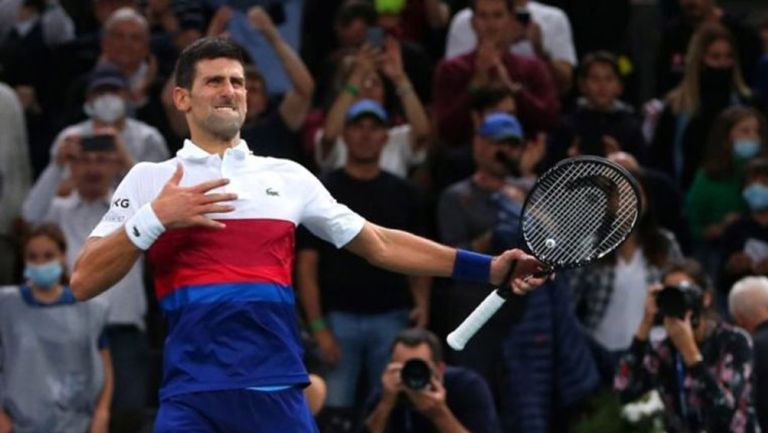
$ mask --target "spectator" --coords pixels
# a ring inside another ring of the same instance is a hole
[[[56,226],[45,225],[32,230],[23,244],[23,255],[25,262],[25,282],[15,287],[0,288],[0,418],[0,432],[41,432],[60,433],[79,432],[106,433],[110,415],[109,407],[112,396],[113,373],[104,329],[108,310],[100,301],[78,303],[69,287],[66,266],[67,245],[63,235]]]
[[[384,78],[395,88],[406,117],[406,123],[389,128],[388,139],[382,150],[380,164],[382,169],[403,178],[407,176],[411,168],[423,162],[426,156],[426,148],[430,127],[427,115],[410,81],[404,71],[399,43],[394,38],[387,38],[383,52],[379,53],[369,45],[363,46],[355,57],[344,85],[327,115],[323,129],[317,132],[314,150],[316,163],[323,172],[343,167],[347,159],[347,148],[340,134],[344,125],[344,116],[354,102],[363,99],[371,99],[380,104],[385,104]]]
[[[416,326],[423,327],[427,325],[429,300],[429,278],[409,278],[374,267],[355,255],[313,238],[300,247],[297,256],[297,280],[300,298],[311,329],[314,333],[321,355],[331,368],[326,377],[328,392],[326,403],[329,424],[337,425],[345,416],[350,423],[355,407],[355,396],[360,369],[364,367],[371,385],[376,383],[387,362],[387,349],[398,332],[408,326],[409,318]],[[379,163],[383,147],[387,140],[387,115],[381,105],[371,100],[362,100],[349,107],[343,131],[348,157],[344,168],[333,171],[323,178],[323,183],[333,196],[372,222],[413,232],[420,230],[420,211],[415,191],[406,181],[381,170]]]
[[[571,87],[573,71],[577,61],[569,19],[563,10],[540,2],[525,0],[506,0],[513,6],[516,13],[511,22],[512,27],[516,28],[510,51],[515,54],[537,57],[547,64],[561,94],[569,92]],[[448,36],[445,57],[450,58],[468,53],[476,49],[478,41],[472,23],[474,11],[470,8],[465,8],[457,13],[452,20]]]
[[[441,191],[447,186],[471,176],[475,171],[475,164],[473,156],[472,136],[467,143],[456,147],[440,146],[441,142],[436,143],[432,156],[434,168],[433,178],[434,190]],[[473,128],[477,131],[487,114],[499,112],[515,115],[517,110],[514,95],[509,88],[501,86],[484,86],[471,90],[470,113]]]
[[[546,65],[541,60],[518,56],[508,51],[512,36],[509,28],[514,19],[514,8],[508,0],[475,0],[473,4],[472,25],[479,39],[478,47],[472,52],[450,59],[444,59],[437,67],[434,82],[434,107],[439,137],[448,145],[462,145],[471,138],[471,120],[469,114],[471,89],[479,86],[500,85],[510,88],[515,95],[519,118],[526,130],[534,132],[550,129],[555,123],[559,107],[556,88]]]
[[[36,26],[39,20],[42,25],[43,38],[47,46],[53,47],[73,40],[75,36],[75,25],[65,9],[61,5],[58,0],[45,1],[42,8],[36,5],[36,1],[22,0],[5,1],[0,13],[0,41],[5,40],[14,29],[17,31]],[[17,16],[20,7],[34,8],[38,10],[30,15],[28,10]]]
[[[552,149],[548,155],[553,163],[569,154],[590,154],[604,156],[616,151],[626,151],[642,161],[646,146],[639,120],[631,107],[619,99],[623,92],[622,77],[616,57],[607,52],[600,51],[589,54],[583,59],[579,70],[578,85],[582,97],[578,99],[576,109],[563,118],[562,124],[553,140]]]
[[[756,33],[743,20],[719,7],[717,0],[679,0],[681,14],[668,22],[661,33],[662,37],[658,60],[657,93],[663,94],[676,87],[688,74],[690,50],[694,46],[690,44],[694,34],[700,30],[705,25],[718,24],[726,28],[734,41],[731,45],[733,50],[733,57],[737,57],[740,61],[745,77],[749,79],[760,56],[760,46]]]
[[[696,254],[700,261],[706,265],[707,269],[716,270],[719,262],[719,254],[723,232],[729,224],[736,220],[746,207],[741,194],[744,183],[744,173],[748,162],[755,157],[768,155],[768,131],[763,116],[754,109],[742,107],[731,107],[723,112],[717,119],[708,138],[707,151],[701,167],[696,173],[686,199],[685,209],[689,218]]]
[[[119,135],[115,136],[114,147],[93,150],[82,145],[89,136],[72,133],[62,139],[52,161],[34,185],[24,204],[23,215],[27,222],[35,224],[43,222],[54,223],[61,227],[69,248],[66,258],[69,267],[73,267],[80,251],[92,230],[110,208],[112,189],[121,174],[128,170],[130,162]],[[141,263],[136,263],[126,277],[116,283],[111,290],[100,296],[101,300],[109,305],[106,332],[109,337],[115,370],[115,396],[112,402],[112,427],[121,427],[119,431],[134,432],[140,430],[147,393],[148,365],[148,343],[145,333],[144,315],[148,311]],[[55,197],[66,179],[68,170],[75,190],[65,197]],[[125,207],[129,204],[117,201],[114,206]]]
[[[59,133],[52,146],[51,153],[54,159],[65,138],[72,135],[87,136],[102,133],[112,134],[120,138],[124,146],[119,149],[124,149],[130,160],[126,162],[126,171],[136,162],[148,161],[157,162],[168,158],[169,153],[164,139],[157,129],[141,121],[131,117],[128,108],[130,103],[129,86],[125,76],[114,66],[108,64],[97,67],[90,75],[86,93],[86,101],[82,109],[91,119],[67,127]]]
[[[18,266],[17,252],[19,240],[17,238],[22,204],[31,182],[31,173],[29,160],[27,136],[24,126],[24,113],[17,97],[13,90],[5,84],[0,83],[0,147],[0,210],[0,275],[0,285],[12,284],[19,280],[16,274]]]
[[[396,36],[401,41],[418,45],[426,49],[432,59],[441,59],[444,48],[446,31],[451,18],[451,8],[445,0],[408,0],[397,2],[392,2],[385,0],[376,0],[374,4],[379,15],[379,25],[389,33]]]
[[[722,235],[720,274],[718,300],[724,301],[730,287],[740,278],[750,275],[768,275],[768,159],[762,158],[757,158],[750,162],[746,169],[744,185],[741,196],[747,202],[748,212],[742,215],[725,228]]]
[[[714,313],[712,289],[699,263],[689,260],[669,266],[658,284],[648,289],[642,320],[638,326],[629,351],[621,359],[614,383],[622,401],[633,401],[654,388],[660,393],[665,406],[665,430],[670,433],[687,432],[759,432],[751,392],[753,364],[751,341],[746,333],[719,320]],[[659,310],[658,293],[672,287],[688,292],[692,303],[685,305],[685,318],[667,315],[662,318],[666,336],[663,340],[654,344],[648,340]]]
[[[733,38],[725,28],[716,24],[702,25],[691,40],[684,80],[666,98],[666,105],[661,115],[648,153],[650,165],[663,171],[675,178],[683,188],[687,190],[700,163],[711,126],[722,110],[730,106],[750,103],[751,93],[742,76],[741,69],[735,50],[735,43]]]
[[[649,285],[659,280],[661,271],[668,262],[682,256],[675,236],[670,232],[661,228],[653,217],[655,213],[645,187],[641,186],[645,206],[640,216],[636,228],[617,250],[591,265],[573,270],[568,277],[573,293],[576,314],[593,343],[593,352],[604,382],[610,384],[619,359],[632,343],[632,336],[643,317],[643,302]],[[644,185],[643,179],[639,172],[633,172],[634,176]]]
[[[335,93],[327,91],[333,89],[332,83],[344,58],[350,54],[356,53],[366,43],[381,43],[376,40],[369,40],[370,29],[380,26],[379,17],[374,7],[370,2],[361,0],[349,0],[338,11],[334,31],[336,35],[337,43],[334,49],[323,52],[324,59],[320,72],[315,74],[322,85],[315,101],[321,105],[330,105]],[[431,101],[431,81],[433,65],[429,57],[419,45],[401,41],[403,67],[421,101]]]
[[[497,418],[486,382],[474,372],[466,368],[446,366],[443,357],[441,344],[435,335],[423,329],[408,329],[398,334],[389,349],[392,358],[378,381],[380,385],[369,399],[365,429],[371,433],[403,433],[458,432],[493,433],[498,431]],[[409,362],[421,362],[429,367],[429,382],[421,389],[413,389],[403,380],[404,366]]]
[[[297,54],[283,39],[271,19],[261,7],[250,8],[248,15],[251,25],[262,33],[279,57],[292,83],[292,88],[284,95],[273,100],[268,97],[266,80],[254,67],[246,71],[246,84],[248,92],[248,109],[244,126],[241,134],[255,154],[259,155],[293,159],[297,162],[301,158],[298,142],[297,132],[303,125],[310,108],[315,86],[313,79]]]
[[[638,173],[643,181],[647,200],[654,205],[646,207],[646,212],[652,212],[651,218],[658,222],[659,226],[672,232],[680,245],[683,252],[688,251],[690,246],[690,237],[688,224],[681,205],[684,201],[684,197],[680,189],[670,177],[662,172],[640,165],[635,157],[625,152],[620,151],[611,153],[606,157],[614,162],[619,164],[632,173]]]
[[[754,401],[755,407],[761,430],[768,431],[768,279],[764,277],[747,277],[738,281],[730,291],[729,300],[729,310],[737,324],[752,334],[754,344],[755,388]]]

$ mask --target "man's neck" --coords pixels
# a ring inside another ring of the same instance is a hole
[[[205,133],[196,128],[190,127],[190,138],[193,143],[202,149],[209,153],[222,156],[227,149],[233,148],[239,144],[240,140],[240,134],[238,133],[235,137],[228,139],[213,136]]]
[[[482,170],[478,170],[472,177],[473,182],[481,189],[494,192],[501,190],[505,184],[505,178],[487,172]]]
[[[352,178],[360,180],[372,180],[380,175],[381,171],[378,161],[374,162],[357,162],[350,159],[344,167],[345,172]]]

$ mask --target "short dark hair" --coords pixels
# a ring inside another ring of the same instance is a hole
[[[363,20],[368,26],[372,26],[376,24],[378,19],[378,15],[375,8],[370,2],[357,0],[353,0],[345,3],[339,9],[335,19],[336,24],[340,26],[345,27],[357,19]]]
[[[174,74],[176,85],[190,90],[194,81],[197,63],[202,60],[207,60],[219,58],[227,58],[235,60],[239,62],[243,65],[245,64],[242,51],[240,47],[229,39],[222,37],[205,37],[195,41],[182,51],[177,61]]]
[[[516,10],[516,6],[515,5],[514,0],[504,0],[507,6],[507,8],[510,12],[514,12]],[[473,12],[476,10],[476,4],[477,0],[470,0],[469,5],[469,6]]]
[[[470,110],[474,112],[483,112],[496,106],[503,100],[507,98],[515,98],[512,90],[504,86],[481,86],[470,90]]]
[[[682,273],[690,277],[698,287],[699,287],[704,291],[710,291],[713,289],[713,285],[708,275],[701,264],[696,260],[688,258],[682,258],[680,259],[673,260],[664,267],[662,274],[662,280],[671,274],[676,273]]]
[[[621,71],[619,65],[617,57],[613,54],[607,51],[595,51],[585,55],[580,64],[579,69],[579,79],[584,80],[588,75],[592,67],[593,66],[599,64],[609,66],[618,79],[622,79]]]
[[[422,344],[426,344],[429,346],[432,356],[432,361],[438,364],[443,362],[443,349],[439,340],[435,334],[425,329],[419,328],[410,328],[399,332],[393,341],[390,350],[391,353],[398,344],[402,344],[407,347],[412,348],[418,347]]]

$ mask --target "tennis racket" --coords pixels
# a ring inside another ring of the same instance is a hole
[[[584,266],[605,256],[619,246],[633,230],[641,211],[641,196],[637,181],[622,167],[604,158],[593,156],[579,156],[562,160],[540,177],[529,193],[523,206],[520,225],[525,244],[533,256],[545,265],[547,272]],[[448,345],[455,350],[461,350],[472,337],[501,307],[510,295],[509,284],[518,262],[514,262],[502,285],[491,293],[447,338]]]

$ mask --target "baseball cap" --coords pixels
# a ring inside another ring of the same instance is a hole
[[[374,118],[384,124],[388,123],[388,116],[386,110],[376,101],[368,99],[363,99],[353,104],[347,111],[345,119],[346,123],[353,122],[365,116],[369,116]]]
[[[478,131],[479,135],[487,139],[497,142],[511,140],[522,141],[524,136],[522,128],[516,117],[506,113],[494,113],[486,116]]]
[[[90,74],[88,84],[87,91],[90,92],[99,87],[111,87],[120,89],[124,89],[128,88],[128,82],[126,78],[118,68],[111,64],[103,64],[96,67]]]

